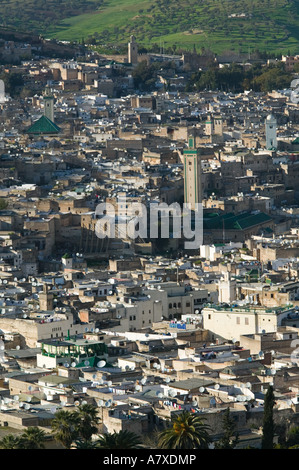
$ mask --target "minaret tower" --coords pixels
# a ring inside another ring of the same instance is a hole
[[[138,63],[138,47],[137,45],[135,36],[132,35],[130,38],[130,42],[128,44],[128,63],[135,65]]]
[[[277,148],[277,121],[273,114],[271,114],[267,116],[265,124],[266,142],[266,148],[269,150],[273,150]]]
[[[44,99],[44,115],[53,122],[54,122],[54,96],[49,92],[51,91],[47,89],[43,99]]]
[[[195,141],[195,136],[189,134],[188,141],[188,149],[184,150],[183,154],[184,160],[184,203],[191,203],[191,210],[196,210],[196,204],[201,203],[202,201],[202,180],[201,159],[199,149],[196,148]]]

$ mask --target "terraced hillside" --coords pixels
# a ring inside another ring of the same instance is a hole
[[[256,49],[272,52],[299,53],[299,0],[68,0],[6,0],[0,1],[0,24],[20,30],[42,33],[45,37],[71,41],[92,40],[100,44],[126,45],[130,35],[134,34],[139,44],[145,47],[155,44],[165,48],[172,47],[174,51],[179,49],[208,48],[217,53],[228,48],[246,52]]]

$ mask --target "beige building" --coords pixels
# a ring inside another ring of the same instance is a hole
[[[242,334],[244,335],[276,332],[282,321],[285,318],[289,315],[291,311],[290,309],[277,308],[271,308],[267,309],[262,307],[230,307],[226,308],[219,306],[214,306],[212,307],[206,307],[202,309],[203,321],[203,327],[211,332],[214,336],[228,340],[234,340],[239,341]]]
[[[39,342],[47,339],[62,338],[68,335],[76,335],[85,333],[86,324],[74,323],[74,319],[72,313],[66,313],[52,314],[48,311],[48,317],[45,313],[41,312],[31,317],[28,315],[24,315],[24,318],[20,318],[2,317],[0,323],[0,329],[6,332],[14,332],[19,333],[22,338],[25,345],[29,347],[37,347]],[[93,322],[88,324],[88,327],[91,328],[95,326]]]

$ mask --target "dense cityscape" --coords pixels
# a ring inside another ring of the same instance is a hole
[[[140,50],[135,36],[128,37],[127,55],[103,55],[86,45],[15,37],[0,41],[0,301],[0,449],[252,449],[295,448],[299,446],[299,196],[299,56],[283,55],[271,58],[257,54],[190,52],[174,55]],[[179,426],[194,430],[188,433],[178,432]]]

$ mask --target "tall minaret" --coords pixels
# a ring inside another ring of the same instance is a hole
[[[202,202],[202,180],[201,159],[199,149],[196,149],[195,140],[194,136],[190,135],[188,138],[188,149],[184,150],[183,154],[184,160],[184,203],[191,203],[191,209],[194,210],[196,209],[196,204]]]
[[[128,63],[135,65],[138,63],[138,47],[136,42],[136,38],[132,35],[130,38],[130,42],[128,44]]]
[[[44,115],[53,122],[54,122],[54,98],[47,89],[46,92],[43,99],[44,99]]]
[[[265,124],[266,142],[266,148],[269,150],[273,150],[277,148],[277,123],[276,119],[273,114],[271,114],[267,116]]]

